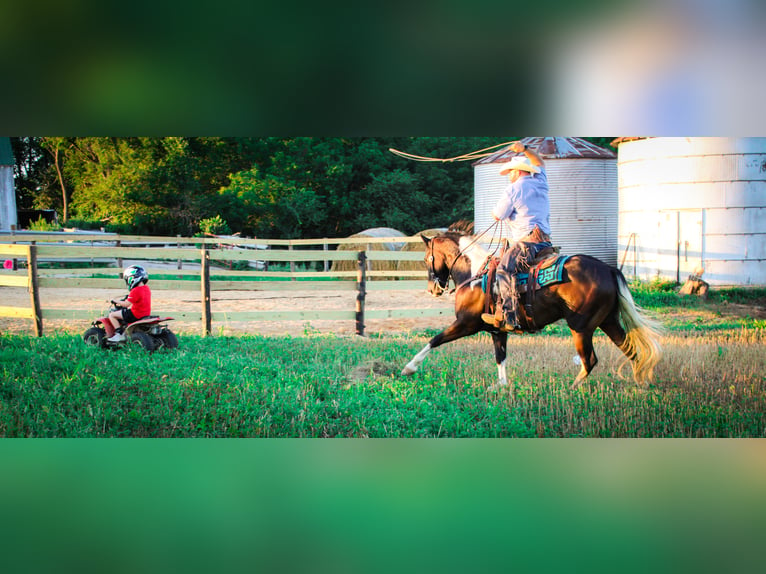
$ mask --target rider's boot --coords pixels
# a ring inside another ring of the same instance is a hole
[[[502,320],[502,324],[498,326],[499,330],[506,332],[521,331],[521,327],[518,321],[517,310],[516,277],[515,273],[510,277],[509,286],[509,293],[503,299],[503,304],[501,308]]]

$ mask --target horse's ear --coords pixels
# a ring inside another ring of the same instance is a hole
[[[431,239],[422,234],[420,235],[427,247],[430,243]]]

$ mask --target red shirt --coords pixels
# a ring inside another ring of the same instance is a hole
[[[137,320],[151,314],[151,292],[148,286],[143,284],[133,288],[130,292],[127,300],[132,303],[131,311]]]

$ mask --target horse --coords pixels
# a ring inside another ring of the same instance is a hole
[[[578,254],[569,257],[564,264],[560,282],[539,287],[528,309],[523,303],[517,306],[523,332],[531,332],[563,318],[570,328],[581,368],[570,388],[575,389],[584,381],[598,362],[591,337],[599,327],[623,353],[633,368],[633,378],[637,384],[649,383],[662,354],[659,342],[661,326],[643,314],[633,301],[627,282],[621,271],[591,256]],[[481,276],[492,256],[470,236],[449,232],[431,238],[421,235],[426,247],[425,262],[428,275],[428,290],[435,298],[447,292],[450,277],[455,283],[455,321],[432,339],[402,370],[402,376],[415,373],[431,350],[443,344],[481,332],[488,332],[492,337],[498,372],[498,387],[506,385],[507,333],[483,321],[481,315],[488,310],[494,313],[495,297],[491,284],[483,290]],[[531,272],[528,289],[534,289]]]

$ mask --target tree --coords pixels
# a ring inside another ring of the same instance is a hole
[[[36,137],[10,137],[15,162],[13,170],[16,195],[16,202],[19,209],[46,208],[61,209],[60,187],[57,183],[55,172],[52,165],[52,156],[41,145],[42,138]]]
[[[232,175],[230,185],[220,190],[219,209],[232,228],[240,230],[246,234],[267,238],[296,238],[312,236],[326,216],[322,203],[314,191],[288,183],[284,183],[272,177],[261,177],[257,167]]]

